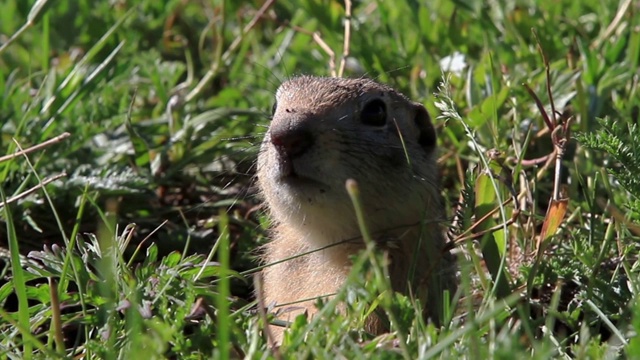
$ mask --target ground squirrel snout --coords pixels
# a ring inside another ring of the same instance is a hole
[[[444,239],[438,223],[443,220],[444,212],[440,200],[436,161],[436,133],[426,109],[389,87],[367,79],[324,78],[304,76],[285,81],[277,91],[272,120],[264,139],[258,159],[258,184],[274,221],[273,240],[265,246],[265,263],[272,263],[333,244],[337,245],[264,269],[264,290],[267,303],[286,304],[336,293],[345,282],[349,271],[349,256],[356,254],[364,245],[362,240],[342,241],[359,238],[360,232],[352,203],[345,189],[346,179],[357,180],[368,226],[375,239],[383,239],[390,256],[389,275],[394,290],[413,294],[426,304],[425,308],[433,317],[442,288],[455,289],[454,261],[444,249]],[[312,301],[305,301],[295,305],[311,313],[316,312]],[[369,330],[376,332],[385,331],[373,322]],[[297,312],[288,312],[287,318],[291,319]]]

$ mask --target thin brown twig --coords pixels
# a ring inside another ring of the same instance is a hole
[[[538,158],[530,159],[524,159],[520,161],[520,164],[524,167],[530,167],[545,163],[551,158],[555,156],[555,151],[553,151],[553,152],[544,156]]]
[[[160,224],[146,236],[143,240],[139,242],[135,249],[133,254],[127,264],[127,266],[131,266],[137,254],[142,248],[145,242],[149,239],[159,230],[166,224],[169,222],[166,218],[161,224]]]
[[[0,157],[0,163],[14,158],[19,156],[28,154],[42,149],[51,145],[62,141],[67,138],[71,135],[69,132],[65,132],[55,137],[45,141],[39,144],[37,144],[26,149],[19,150],[12,154],[7,155]]]
[[[458,235],[453,241],[457,243],[470,237],[463,237],[463,235],[467,234],[472,231],[487,219],[495,214],[501,207],[496,207],[490,211],[481,218],[475,222],[468,228],[462,233]],[[508,205],[515,198],[511,197],[502,203],[502,207]],[[470,236],[473,238],[479,233],[477,233]],[[504,224],[501,224],[500,227],[504,227]],[[486,231],[483,231],[482,234],[486,233]],[[514,215],[516,212],[514,210]]]
[[[544,121],[549,129],[553,130],[555,126],[554,125],[548,115],[544,109],[544,106],[541,101],[535,93],[529,86],[529,85],[525,83],[524,86],[527,91],[534,100],[542,116]]]
[[[564,156],[567,144],[569,140],[569,126],[572,118],[567,119],[561,126],[558,126],[557,117],[558,113],[555,108],[551,87],[551,83],[550,66],[545,53],[534,29],[533,31],[537,44],[539,50],[545,66],[546,78],[546,85],[547,93],[551,107],[552,127],[550,127],[551,133],[551,139],[554,146],[554,151],[556,155],[555,159],[556,165],[555,164],[554,184],[552,201],[560,201],[560,196],[562,160]],[[540,110],[544,117],[548,118],[549,116],[542,107]],[[534,93],[534,98],[536,98],[538,104],[539,100]]]
[[[314,42],[316,42],[329,57],[329,70],[332,77],[336,77],[337,75],[336,71],[335,52],[331,48],[322,38],[320,32],[312,32],[303,28],[293,25],[290,27],[295,31],[311,36]]]
[[[509,226],[515,222],[515,220],[518,216],[519,212],[514,211],[512,217],[503,223],[494,226],[488,229],[462,237],[458,236],[452,241],[457,245],[469,239],[475,239],[479,238],[488,233],[490,233],[504,229],[505,226]],[[474,227],[482,222],[478,221],[472,226]],[[469,231],[465,231],[466,234]]]
[[[345,244],[360,244],[362,240],[362,236],[355,236],[353,237],[338,241],[310,250],[280,260],[274,261],[270,263],[257,266],[251,269],[240,272],[240,275],[244,276],[252,274],[262,270],[262,269],[289,261],[309,255],[313,253],[320,252],[327,249]],[[386,229],[390,231],[413,227],[423,223],[421,220],[412,224],[403,225],[394,227]],[[212,281],[213,284],[217,283],[220,280],[218,279]],[[435,223],[438,221],[430,221],[427,223]]]
[[[258,21],[264,14],[275,2],[275,0],[267,0],[263,5],[256,13],[250,22],[243,28],[242,35],[236,38],[225,52],[223,55],[223,60],[227,60],[231,52],[235,50],[240,44],[243,37],[256,25]]]
[[[352,8],[352,4],[350,0],[345,0],[345,24],[343,48],[343,52],[338,73],[338,77],[342,77],[344,75],[344,71],[346,66],[346,62],[350,52],[351,25]]]
[[[555,156],[550,156],[547,160],[547,161],[540,169],[536,174],[536,181],[540,181],[544,175],[545,173],[554,162],[555,158]]]
[[[469,233],[485,220],[496,213],[501,207],[495,207],[472,225],[462,233],[456,237],[453,241],[456,245],[468,239],[474,239],[487,233],[496,231],[514,223],[521,210],[516,207],[512,215],[511,219],[507,220],[506,222],[480,232],[466,236],[464,235]],[[545,156],[546,162],[536,174],[536,179],[539,181],[544,175],[548,168],[557,160],[556,149],[551,155]],[[527,190],[523,189],[515,198],[519,200],[523,198],[526,194]],[[514,200],[514,196],[502,202],[502,206],[505,206]],[[559,126],[558,129],[562,129]]]
[[[456,156],[455,158],[456,166],[456,170],[458,174],[460,184],[464,184],[465,178],[465,171],[464,173],[462,161],[460,158],[461,157]]]
[[[62,323],[61,318],[60,303],[58,295],[58,286],[57,281],[52,277],[48,278],[50,288],[52,319],[51,323],[52,331],[54,335],[54,341],[56,349],[59,353],[64,353],[65,348],[64,343],[64,336],[62,330]]]
[[[264,326],[263,331],[266,336],[269,347],[273,350],[274,356],[278,360],[282,358],[281,357],[274,336],[269,327],[269,324],[266,312],[266,306],[264,302],[264,295],[263,286],[262,273],[258,273],[254,275],[254,283],[256,291],[257,305],[258,312]]]
[[[63,172],[63,173],[44,179],[43,181],[31,188],[17,195],[6,200],[6,202],[0,203],[0,208],[4,207],[7,204],[9,204],[25,197],[29,195],[48,184],[63,177],[67,176],[67,174]]]
[[[330,47],[322,38],[320,32],[313,32],[312,35],[313,40],[329,55],[329,67],[330,73],[333,78],[337,76],[336,70],[335,53]]]
[[[474,239],[487,233],[496,231],[512,224],[519,215],[520,209],[516,207],[511,218],[504,223],[495,226],[489,229],[467,236],[463,236],[474,230],[476,227],[498,211],[501,207],[495,207],[480,219],[476,221],[467,229],[456,237],[453,241],[456,245],[457,244],[468,239]],[[550,166],[557,158],[555,149],[553,153],[544,157],[546,161],[545,163],[536,174],[536,179],[539,181]],[[520,200],[526,195],[527,190],[523,189],[518,195],[505,200],[502,204],[502,206],[506,206],[515,199]]]
[[[557,127],[552,133],[552,138],[556,154],[555,162],[556,160],[554,182],[553,200],[556,201],[560,200],[561,174],[561,165],[563,157],[565,153],[566,147],[568,140],[564,125],[561,127]],[[569,123],[570,119],[566,122]]]
[[[551,109],[551,118],[553,126],[549,129],[553,131],[557,123],[557,119],[556,117],[557,113],[555,109],[555,106],[551,89],[551,82],[550,67],[548,59],[543,49],[535,29],[532,29],[532,31],[536,41],[538,49],[541,55],[545,67],[546,79],[546,87]]]
[[[611,35],[616,29],[622,20],[632,4],[632,0],[625,0],[620,6],[613,20],[602,34],[596,38],[590,46],[591,49],[597,49],[603,41],[610,38]]]
[[[234,39],[222,56],[220,60],[224,63],[239,46],[247,33],[256,25],[258,21],[264,14],[275,2],[275,0],[267,0],[257,12],[252,19],[243,29],[240,35]],[[194,99],[213,78],[217,74],[220,63],[217,61],[214,63],[192,91],[185,97],[185,102],[189,102]]]
[[[551,155],[553,156],[548,156],[544,165],[540,168],[536,174],[535,181],[540,181],[546,172],[549,168],[554,162],[556,158],[555,155],[555,149],[554,151]],[[526,194],[528,190],[527,189],[523,189],[518,195],[517,197],[519,200],[523,198]],[[534,183],[534,179],[530,181],[530,186]]]

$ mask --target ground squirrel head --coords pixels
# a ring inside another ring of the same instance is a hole
[[[350,79],[301,76],[284,82],[277,91],[272,120],[264,139],[258,159],[258,184],[275,221],[300,235],[317,239],[321,242],[333,242],[360,235],[351,201],[345,189],[345,181],[351,177],[358,182],[368,226],[375,232],[414,224],[424,219],[440,219],[441,212],[435,156],[436,134],[426,109],[393,89],[369,79]]]

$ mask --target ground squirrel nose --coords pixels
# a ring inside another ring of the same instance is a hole
[[[271,128],[270,138],[271,142],[280,154],[290,159],[294,158],[302,154],[309,149],[313,142],[313,137],[310,131],[303,127],[290,128],[288,127]]]

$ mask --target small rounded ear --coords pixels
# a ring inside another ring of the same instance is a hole
[[[430,150],[436,146],[436,132],[429,115],[426,109],[423,105],[419,104],[415,104],[415,114],[414,121],[417,128],[419,132],[418,137],[418,144],[426,150]]]

